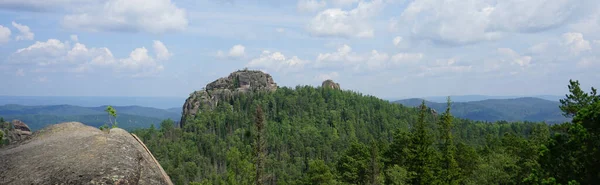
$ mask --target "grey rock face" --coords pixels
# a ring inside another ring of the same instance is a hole
[[[338,90],[340,90],[340,86],[339,83],[335,83],[333,80],[327,79],[329,80],[325,80],[322,84],[322,87],[326,88],[330,88]]]
[[[272,92],[277,89],[277,85],[269,74],[253,70],[239,70],[232,73],[227,77],[220,78],[206,85],[206,87],[202,90],[193,92],[183,105],[182,118],[180,124],[183,128],[187,117],[194,117],[197,113],[203,109],[207,109],[209,110],[217,106],[219,99],[231,97],[238,93],[243,93],[251,91],[263,91]]]
[[[169,178],[151,154],[146,149],[143,143],[127,131],[117,128],[111,129],[109,133],[100,130],[77,122],[70,122],[53,125],[34,133],[29,138],[16,144],[10,145],[0,149],[0,184],[172,184]]]
[[[0,124],[0,130],[3,130],[4,136],[5,139],[8,140],[8,143],[11,144],[17,143],[27,138],[32,134],[30,128],[26,124],[19,120],[13,120],[12,123],[7,122],[1,123]],[[4,141],[0,141],[1,146]]]

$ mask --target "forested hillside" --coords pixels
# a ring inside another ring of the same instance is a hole
[[[574,123],[567,123],[551,127],[544,123],[524,122],[499,122],[491,123],[472,121],[454,118],[448,110],[435,114],[425,106],[409,108],[355,92],[305,86],[299,86],[293,89],[284,87],[272,93],[260,92],[241,94],[224,100],[213,110],[203,110],[195,117],[189,117],[184,128],[177,128],[171,120],[165,121],[159,127],[135,131],[144,141],[176,184],[441,184],[593,184],[599,180],[598,173],[599,146],[597,129],[600,106],[600,97],[594,92],[590,94],[582,93],[577,82],[572,82],[570,90],[576,94],[563,102],[561,109],[575,117]]]
[[[558,108],[561,103],[538,98],[526,97],[525,98],[503,99],[491,99],[479,101],[463,102],[456,102],[452,104],[451,112],[454,116],[467,119],[493,122],[498,121],[532,121],[539,122],[543,121],[550,124],[562,123],[570,120],[562,115],[562,111]],[[405,99],[393,102],[408,106],[415,107],[421,104],[422,99]],[[426,105],[439,112],[443,112],[446,108],[446,103],[438,103],[425,101]]]
[[[70,121],[78,121],[94,127],[99,127],[107,122],[106,106],[94,107],[85,107],[69,105],[55,105],[29,106],[11,104],[0,106],[0,116],[8,120],[18,119],[26,123],[34,131],[53,124]],[[179,120],[181,114],[162,109],[136,106],[115,106],[114,108],[119,112],[118,119],[121,128],[127,129],[142,128],[147,128],[152,124],[158,125],[162,120],[169,119]]]

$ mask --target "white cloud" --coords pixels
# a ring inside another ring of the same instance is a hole
[[[261,68],[269,70],[278,71],[276,72],[283,71],[285,72],[290,71],[296,71],[300,69],[303,69],[305,65],[309,63],[309,61],[299,59],[296,55],[290,58],[286,58],[282,53],[278,52],[271,52],[265,50],[259,57],[251,60],[247,65],[247,67],[256,68]]]
[[[370,2],[365,2],[361,1],[356,8],[349,11],[345,11],[341,9],[328,9],[319,13],[311,20],[307,26],[308,31],[313,35],[327,37],[329,36],[334,37],[348,37],[369,38],[374,36],[374,31],[369,19],[378,14],[383,7],[383,0],[374,0]]]
[[[398,36],[394,38],[393,41],[394,46],[398,46],[402,40],[403,38],[399,36]]]
[[[445,75],[449,73],[458,73],[467,72],[472,70],[473,66],[469,65],[457,65],[458,60],[455,58],[452,58],[448,59],[438,59],[431,65],[422,66],[421,68],[421,72],[416,76],[438,76]]]
[[[153,43],[153,47],[156,54],[157,59],[160,60],[168,60],[173,54],[169,52],[169,51],[165,45],[160,41],[156,40],[154,40]]]
[[[414,64],[420,61],[424,56],[424,54],[420,53],[400,53],[393,55],[391,58],[391,63],[395,65],[401,65]]]
[[[579,10],[584,9],[586,3],[582,1],[557,0],[553,1],[543,0],[531,0],[527,1],[517,0],[505,0],[501,1],[491,0],[465,0],[461,1],[449,0],[416,0],[411,2],[401,15],[399,19],[393,20],[392,24],[397,25],[403,25],[403,28],[396,28],[410,33],[413,37],[448,44],[468,44],[488,40],[494,40],[500,38],[505,32],[535,32],[550,29],[565,24]]]
[[[71,41],[78,42],[78,36],[76,35],[70,35],[70,37]]]
[[[509,48],[499,48],[498,47],[497,52],[506,58],[503,58],[507,60],[512,64],[515,64],[520,66],[523,67],[527,67],[530,65],[532,58],[531,56],[523,56],[519,54],[513,50]]]
[[[318,67],[329,67],[344,66],[356,63],[357,62],[364,60],[365,59],[361,56],[353,52],[351,47],[347,45],[343,45],[338,48],[336,52],[330,53],[320,53],[317,57],[315,66]]]
[[[582,34],[580,33],[570,32],[562,35],[563,39],[563,44],[569,47],[570,50],[572,54],[578,55],[579,53],[584,51],[591,50],[590,42],[584,39]]]
[[[187,27],[188,23],[185,10],[176,6],[171,0],[106,0],[103,4],[86,8],[77,13],[67,15],[62,19],[62,24],[68,28],[73,28],[94,31],[125,31],[142,32],[161,33],[171,31],[178,31],[183,30]]]
[[[352,5],[357,2],[359,1],[357,0],[330,0],[333,5],[336,6],[340,6],[342,7]]]
[[[19,41],[20,40],[33,40],[34,38],[34,33],[32,33],[29,27],[25,25],[19,24],[13,21],[12,23],[13,27],[14,27],[18,30],[19,30],[20,33],[21,34],[17,35],[15,40]]]
[[[285,32],[285,29],[283,28],[276,28],[276,32],[281,33]]]
[[[543,43],[539,43],[529,48],[529,50],[530,52],[538,54],[543,53],[546,51],[549,45],[548,42],[541,42]]]
[[[2,44],[8,42],[10,40],[11,30],[8,28],[1,25],[0,26],[0,44]]]
[[[230,49],[229,54],[229,56],[234,57],[243,57],[245,54],[245,47],[243,45],[239,45],[239,44],[234,46]]]
[[[15,74],[17,76],[21,76],[19,77],[25,76],[24,70],[22,69],[18,69]]]
[[[134,49],[127,58],[116,58],[109,49],[104,47],[98,48],[93,47],[89,48],[85,45],[80,43],[76,43],[71,46],[68,42],[62,42],[56,39],[50,39],[45,42],[38,42],[26,48],[19,49],[8,58],[13,64],[22,65],[27,65],[31,64],[39,66],[45,66],[44,69],[58,69],[56,70],[47,70],[51,71],[85,72],[96,69],[112,69],[116,72],[125,72],[135,77],[140,76],[145,76],[155,74],[163,70],[164,66],[157,62],[156,59],[150,56],[148,50],[144,47]],[[168,51],[166,48],[156,47],[159,41],[155,41],[154,46],[158,60],[166,60],[165,55]]]
[[[64,56],[68,46],[64,43],[56,39],[50,39],[45,42],[35,41],[37,42],[26,48],[18,49],[11,57],[15,62],[20,63],[35,63],[39,65],[47,65],[57,63],[63,59],[60,57]]]
[[[335,52],[329,53],[320,53],[317,57],[315,67],[320,68],[349,68],[355,71],[374,70],[378,70],[397,67],[408,64],[415,64],[422,59],[424,55],[421,53],[399,53],[393,56],[391,56],[384,52],[380,52],[376,50],[372,50],[368,53],[359,53],[353,52],[351,47],[347,45],[342,45]]]
[[[300,12],[314,12],[322,9],[326,7],[327,5],[327,3],[323,0],[298,0],[297,6],[297,10]]]
[[[223,59],[236,59],[243,58],[245,55],[245,46],[239,44],[232,46],[232,47],[226,55],[222,50],[217,51],[217,57]]]
[[[339,77],[339,74],[336,72],[332,72],[328,73],[320,74],[316,76],[315,75],[315,79],[320,81],[331,80],[335,79],[335,78]]]

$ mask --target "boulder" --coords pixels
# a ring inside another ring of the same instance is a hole
[[[333,80],[327,79],[329,80],[325,80],[322,84],[322,87],[325,88],[330,88],[338,90],[340,90],[340,86],[339,83],[335,83]]]
[[[160,165],[141,141],[135,136],[122,129],[114,128],[107,132],[76,122],[70,122],[53,125],[35,132],[27,140],[0,148],[0,184],[173,184]]]
[[[7,143],[12,144],[17,143],[27,138],[32,134],[30,128],[23,122],[19,120],[13,120],[12,123],[8,122],[6,122],[0,123],[0,130],[2,130],[3,131],[4,139],[7,140]],[[4,141],[0,141],[0,145],[1,145],[5,142]]]
[[[183,106],[182,114],[182,118],[179,125],[183,128],[188,117],[194,117],[203,110],[210,110],[217,106],[220,100],[230,98],[239,93],[245,93],[255,91],[273,92],[277,89],[277,85],[270,74],[255,70],[249,70],[246,69],[233,72],[226,77],[220,78],[208,84],[202,90],[193,92],[186,100]]]

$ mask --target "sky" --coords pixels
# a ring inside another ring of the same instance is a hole
[[[185,97],[218,78],[245,67],[270,73],[279,86],[320,85],[323,80],[332,79],[340,84],[342,88],[384,98],[399,98],[454,95],[500,95],[507,96],[562,95],[566,94],[569,79],[579,80],[585,89],[600,87],[600,4],[591,0],[297,0],[45,0],[1,0],[0,6],[0,95],[27,96],[158,96]]]

